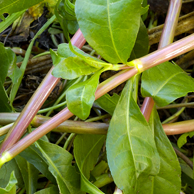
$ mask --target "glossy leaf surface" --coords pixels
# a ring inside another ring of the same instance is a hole
[[[135,42],[139,28],[141,11],[141,4],[142,0],[138,0],[134,1],[130,0],[102,0],[98,1],[92,0],[77,0],[75,6],[75,11],[77,18],[79,26],[84,36],[89,44],[105,59],[109,62],[114,63],[126,63],[129,57]]]
[[[152,193],[163,194],[163,193],[168,194],[179,194],[181,189],[181,178],[180,180],[181,175],[181,171],[178,159],[170,142],[163,130],[159,117],[155,108],[154,109],[150,119],[150,123],[153,131],[154,131],[155,140],[157,149],[160,157],[160,170],[158,174],[150,179],[150,188],[153,188]]]
[[[45,158],[42,155],[39,149],[37,148],[33,145],[30,146],[22,152],[20,153],[20,157],[21,156],[26,159],[29,163],[33,164],[44,176],[48,178],[48,180],[52,181],[54,183],[56,182],[55,179],[48,169],[48,165]]]
[[[2,15],[4,13],[9,13],[9,14],[24,10],[25,9],[26,9],[34,5],[39,3],[40,2],[44,0],[21,0],[23,1],[15,0],[1,0],[0,5],[0,15]]]
[[[56,77],[59,77],[65,79],[74,79],[80,76],[84,75],[88,75],[96,71],[97,71],[97,69],[93,67],[92,67],[86,63],[81,59],[78,57],[69,57],[61,61],[53,71],[53,75]]]
[[[98,59],[91,56],[85,53],[81,50],[75,47],[72,47],[74,51],[78,54],[82,56],[83,57],[79,57],[71,51],[68,44],[60,44],[58,48],[57,54],[56,52],[51,51],[52,60],[55,67],[52,73],[55,77],[60,77],[66,79],[74,79],[82,75],[88,75],[94,72],[103,67],[107,64]]]
[[[158,174],[160,166],[159,156],[156,147],[153,134],[151,129],[143,116],[140,111],[139,108],[132,97],[133,82],[130,80],[126,85],[122,93],[111,120],[108,131],[106,144],[107,150],[108,163],[114,180],[117,186],[126,194],[133,194],[138,193],[139,190],[144,188],[146,191],[146,181],[149,175],[154,175]]]
[[[62,148],[54,144],[49,143],[41,140],[40,139],[36,145],[41,152],[43,156],[47,161],[49,168],[50,171],[56,179],[60,193],[63,194],[81,193],[80,190],[79,185],[80,177],[78,173],[71,163],[73,158],[71,154]]]
[[[180,97],[184,96],[189,92],[193,92],[194,90],[194,79],[187,75],[178,65],[170,63],[171,62],[166,62],[147,70],[143,73],[142,80],[142,86],[141,91],[143,96],[146,97],[148,96],[153,98],[155,102],[158,106],[164,106],[170,103],[176,99]]]
[[[21,156],[17,156],[16,159],[16,161],[20,170],[25,184],[26,192],[27,194],[31,194],[36,192],[37,186],[38,176],[39,172],[33,165],[28,162],[23,158]]]
[[[91,178],[90,177],[90,173],[93,169],[96,163],[101,149],[103,145],[105,140],[105,136],[99,135],[77,135],[74,141],[74,153],[77,164],[81,174],[81,188],[82,190],[87,192],[90,193],[102,194],[103,192],[101,191],[87,179]]]
[[[89,116],[91,108],[95,99],[95,92],[97,88],[99,82],[99,78],[101,71],[97,72],[92,76],[92,77],[85,81],[74,85],[72,86],[68,89],[66,97],[67,101],[67,106],[70,111],[77,116],[83,120],[84,120]]]
[[[15,176],[14,172],[12,172],[8,183],[5,188],[0,188],[0,193],[3,194],[16,194],[16,186],[17,180]]]

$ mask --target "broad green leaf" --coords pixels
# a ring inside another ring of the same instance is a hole
[[[113,115],[113,113],[118,102],[120,96],[118,94],[114,93],[113,96],[111,96],[108,94],[106,94],[96,100],[95,103],[97,105],[111,115]]]
[[[3,86],[3,84],[0,80],[0,95],[1,93],[0,98],[0,112],[11,112],[12,111],[11,107],[9,103],[9,99],[5,90]]]
[[[52,73],[55,77],[59,77],[65,79],[74,79],[80,76],[84,75],[88,75],[98,70],[98,69],[95,68],[91,66],[86,63],[81,59],[78,57],[68,57],[59,63],[54,69]]]
[[[194,131],[190,132],[188,132],[181,135],[178,139],[177,144],[180,149],[184,144],[188,143],[187,142],[187,137],[188,137],[192,138],[194,135]]]
[[[129,80],[122,92],[121,96],[115,110],[109,126],[106,143],[108,163],[114,180],[117,186],[126,194],[133,194],[138,193],[139,190],[144,188],[146,190],[147,185],[146,182],[148,176],[153,175],[153,176],[158,174],[160,166],[160,162],[159,155],[156,148],[152,131],[148,123],[147,123],[138,106],[135,102],[132,96],[133,81]]]
[[[59,194],[59,191],[57,187],[53,186],[45,189],[43,189],[35,193],[36,194]]]
[[[57,54],[61,57],[65,58],[70,57],[76,57],[77,55],[77,53],[83,55],[83,56],[93,59],[97,61],[101,62],[103,61],[86,53],[80,49],[75,46],[72,45],[73,49],[74,52],[73,51],[72,53],[72,48],[71,50],[69,44],[65,43],[63,43],[58,46]],[[74,53],[75,52],[76,52],[76,54]]]
[[[15,176],[14,171],[13,171],[10,176],[9,182],[7,184],[5,188],[0,188],[0,193],[3,194],[16,194],[16,186],[17,180]]]
[[[21,0],[23,1],[19,0],[1,0],[0,3],[0,15],[4,14],[2,13],[7,13],[11,14],[16,12],[21,11],[30,7],[34,5],[39,3],[40,2],[44,0]]]
[[[57,182],[55,180],[55,179],[48,169],[48,165],[45,158],[42,155],[39,149],[37,148],[33,145],[31,145],[22,152],[20,153],[20,157],[21,156],[26,159],[29,163],[33,164],[39,171],[53,183]]]
[[[164,194],[162,193],[169,194],[179,194],[181,189],[181,171],[178,159],[171,144],[163,130],[159,117],[155,108],[154,107],[150,120],[150,124],[154,133],[156,145],[160,158],[160,169],[159,173],[155,176],[150,177],[148,180],[151,184],[147,183],[149,188],[151,188],[153,194]],[[145,191],[141,190],[140,193]]]
[[[23,158],[21,156],[17,156],[15,159],[18,166],[20,170],[25,184],[26,192],[28,194],[34,194],[36,192],[38,180],[38,176],[39,172],[33,165],[28,162]]]
[[[49,168],[50,171],[56,179],[60,193],[63,194],[71,194],[75,193],[77,194],[81,193],[80,190],[80,176],[76,170],[74,166],[72,166],[72,160],[73,158],[71,154],[64,149],[54,144],[49,143],[41,140],[35,143],[35,144],[41,152],[43,156],[47,161]]]
[[[147,54],[148,52],[149,45],[149,41],[148,36],[147,29],[142,20],[140,20],[140,26],[137,37],[133,50],[132,49],[131,55],[129,61],[133,60],[134,59],[139,58]]]
[[[105,140],[105,136],[101,135],[77,135],[74,141],[74,154],[76,161],[77,164],[81,174],[81,189],[89,193],[102,194],[103,192],[101,191],[87,179],[91,178],[90,177],[90,173],[93,169],[96,163],[99,156],[100,151],[103,145]]]
[[[146,97],[152,97],[157,105],[160,106],[164,106],[170,103],[176,99],[180,97],[184,96],[189,92],[193,92],[194,90],[194,80],[183,71],[178,65],[170,63],[171,62],[166,62],[159,65],[145,71],[142,76],[142,86],[141,91],[143,96]]]
[[[129,57],[135,42],[139,28],[141,13],[141,4],[142,0],[106,0],[108,1],[102,0],[97,1],[95,0],[76,0],[75,8],[75,12],[77,17],[78,23],[81,30],[88,43],[106,60],[111,63],[126,63]]]
[[[16,159],[12,159],[12,160],[6,163],[1,167],[0,172],[0,187],[5,188],[7,184],[8,183],[12,172],[14,171],[14,173],[18,183],[17,184],[21,189],[23,186],[24,185],[22,176],[19,168],[15,160]]]
[[[66,79],[74,79],[82,75],[88,75],[92,73],[105,66],[108,68],[112,68],[112,64],[109,64],[104,62],[85,53],[79,49],[75,47],[71,47],[72,49],[69,48],[68,44],[60,44],[58,48],[58,49],[57,53],[51,50],[51,54],[53,62],[53,63],[55,67],[52,73],[55,77],[60,77]],[[80,56],[76,56],[77,53]],[[72,50],[73,51],[75,52],[73,54]]]
[[[67,106],[70,111],[77,116],[83,120],[84,120],[89,116],[91,108],[95,99],[95,92],[97,88],[99,81],[99,77],[101,73],[101,71],[97,71],[92,77],[85,81],[74,85],[69,88],[66,95],[67,102]]]

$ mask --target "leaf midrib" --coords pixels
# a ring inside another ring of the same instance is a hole
[[[108,22],[108,26],[110,34],[111,42],[112,40],[113,47],[115,51],[115,52],[120,60],[120,62],[123,62],[124,63],[122,59],[120,57],[120,55],[119,55],[116,47],[115,44],[112,32],[112,29],[110,21],[110,17],[109,4],[110,4],[109,0],[107,0],[107,8]]]
[[[126,114],[127,128],[127,132],[129,140],[129,144],[131,149],[133,160],[134,165],[135,169],[135,176],[137,181],[137,173],[136,169],[137,169],[135,162],[134,153],[133,152],[133,148],[131,142],[132,142],[131,137],[131,133],[130,135],[129,128],[130,128],[129,125],[129,104],[130,100],[128,98],[127,103],[127,110]],[[130,97],[129,98],[131,97],[131,93],[129,93]],[[136,189],[136,183],[135,185],[135,191]],[[131,100],[133,100],[132,98]]]
[[[63,177],[59,171],[50,158],[42,148],[39,144],[40,143],[35,142],[35,143],[37,146],[41,151],[48,162],[50,165],[51,163],[51,165],[55,170],[60,177],[63,181],[69,191],[70,193],[70,191],[65,181],[66,181]]]
[[[100,142],[103,137],[103,135],[93,146],[91,150],[90,148],[90,150],[87,154],[85,158],[82,163],[81,168],[81,172],[83,169],[83,167],[85,163],[86,159],[92,151],[95,146]]]

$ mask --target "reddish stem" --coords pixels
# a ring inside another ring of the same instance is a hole
[[[146,56],[139,59],[133,61],[136,63],[138,62],[142,67],[142,69],[147,69],[153,66],[155,66],[161,63],[169,60],[175,57],[191,50],[194,49],[194,35],[191,35],[174,43],[162,49],[156,51]],[[54,128],[69,118],[73,115],[68,109],[69,108],[66,108],[60,112],[53,117],[48,121],[26,136],[5,152],[6,153],[13,158],[14,157],[29,146],[36,141],[41,137],[49,132]],[[100,84],[95,94],[96,95],[96,99],[108,92],[109,92],[110,89],[115,87],[128,79],[138,72],[135,68],[134,69],[128,70],[124,70]],[[149,63],[151,62],[149,61],[153,61],[153,65]]]
[[[168,11],[164,26],[160,41],[158,48],[159,49],[164,47],[168,45],[173,42],[174,34],[175,34],[175,30],[178,23],[178,17],[180,13],[182,2],[182,0],[171,0],[170,3],[168,10]],[[147,121],[149,121],[150,116],[153,108],[154,106],[154,100],[150,97],[146,97],[144,100],[143,105],[142,103],[141,111]]]
[[[47,74],[47,75],[42,82],[25,107],[18,118],[9,132],[1,145],[1,148],[0,153],[4,152],[7,149],[17,142],[21,137],[24,133],[24,132],[34,117],[43,104],[59,81],[61,79],[55,77],[51,75],[53,68],[51,68],[51,69]],[[75,34],[71,40],[72,44],[80,48],[84,45],[86,41],[83,35],[79,29]]]

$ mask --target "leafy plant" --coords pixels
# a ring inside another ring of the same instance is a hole
[[[139,84],[141,79],[141,93],[143,97],[152,97],[158,106],[165,106],[190,92],[194,92],[194,79],[188,75],[176,64],[168,61],[189,51],[194,49],[194,35],[191,35],[152,53],[148,54],[149,46],[147,30],[144,22],[148,8],[146,1],[138,0],[97,1],[91,0],[59,0],[55,7],[55,14],[44,24],[31,41],[20,69],[16,65],[16,57],[12,50],[0,43],[0,53],[2,60],[0,78],[1,101],[0,112],[9,112],[14,111],[13,102],[25,72],[33,45],[37,37],[43,32],[56,20],[60,24],[67,42],[59,45],[57,50],[51,50],[45,53],[51,55],[54,67],[50,70],[40,86],[25,107],[15,122],[6,137],[2,137],[0,164],[0,178],[4,183],[0,184],[2,192],[9,193],[16,192],[16,186],[24,192],[29,193],[108,193],[109,183],[114,182],[114,186],[118,187],[124,194],[147,193],[145,194],[176,193],[181,193],[181,170],[178,159],[170,142],[164,132],[169,125],[162,127],[156,108],[145,108],[142,114],[137,101]],[[67,83],[61,95],[52,106],[42,110],[49,116],[54,109],[64,107],[50,119],[36,115],[38,111],[61,78],[65,79]],[[180,10],[181,1],[176,2],[171,1],[170,5],[174,9],[169,9],[169,15],[175,20],[170,27],[166,24],[172,21],[167,18],[163,34],[160,44],[164,46],[173,40],[176,23]],[[15,1],[2,1],[2,7],[1,14],[5,13],[14,14],[18,11],[28,8],[41,1],[21,2]],[[52,134],[44,136],[49,132],[74,115],[74,121],[66,122],[66,129],[63,125],[54,130],[72,132],[69,136],[65,133],[53,144]],[[122,92],[110,96],[108,92],[127,80],[127,82]],[[121,71],[99,84],[102,73]],[[89,122],[107,119],[110,118],[110,122],[101,128],[99,123],[94,123]],[[80,49],[87,41],[92,52],[86,53]],[[4,84],[7,76],[11,79],[11,88],[6,91]],[[10,23],[16,15],[10,15],[4,22],[1,29],[5,30],[6,22]],[[181,147],[185,142],[185,136],[192,134],[182,135],[177,143]],[[11,121],[4,116],[1,121],[3,125]],[[24,133],[29,124],[38,128],[31,130],[30,126],[26,135]],[[101,115],[99,108],[110,114]],[[1,128],[5,132],[10,125]],[[165,35],[169,30],[172,32],[169,36]],[[99,115],[93,118],[93,112]],[[183,125],[178,123],[175,129]],[[12,9],[16,3],[16,11]],[[6,114],[8,118],[14,114]],[[37,185],[38,181],[41,185],[39,189]],[[71,40],[69,33],[74,35]],[[9,167],[5,178],[4,174]],[[95,124],[100,127],[95,129]],[[114,188],[110,187],[113,194]],[[99,170],[100,165],[104,167]],[[62,101],[61,105],[56,105]],[[107,132],[107,136],[103,135]]]

